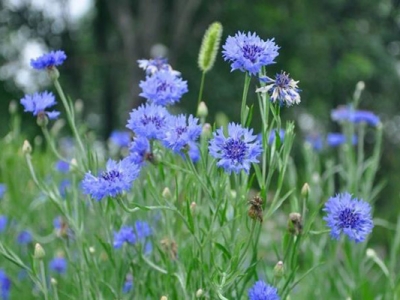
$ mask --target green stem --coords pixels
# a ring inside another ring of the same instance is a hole
[[[197,108],[202,100],[203,91],[204,87],[205,75],[207,73],[203,72],[202,74],[199,93],[197,105]]]
[[[242,126],[246,126],[246,124],[248,113],[248,109],[246,106],[247,96],[251,79],[251,77],[246,71],[245,75],[245,79],[243,92],[241,108],[241,122]]]
[[[63,161],[68,162],[68,160],[63,157],[62,156],[57,150],[53,139],[48,130],[47,127],[42,127],[42,131],[48,144],[49,144],[52,151],[58,159],[62,160]]]
[[[48,300],[48,294],[47,285],[46,281],[45,268],[43,260],[40,260],[40,264],[39,262],[40,267],[41,283],[42,287],[42,291],[44,295],[44,299],[47,300]]]

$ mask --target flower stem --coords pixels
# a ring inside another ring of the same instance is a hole
[[[249,109],[246,106],[247,96],[251,79],[251,77],[246,71],[245,75],[245,79],[243,92],[241,108],[241,122],[242,126],[246,127],[247,116],[248,118],[248,113]]]
[[[202,100],[202,96],[204,87],[205,75],[207,73],[203,72],[202,74],[199,93],[197,105],[197,108]]]

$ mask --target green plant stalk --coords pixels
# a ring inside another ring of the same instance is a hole
[[[205,78],[206,72],[203,71],[202,74],[201,80],[199,93],[198,97],[197,106],[197,108],[202,100],[203,91],[204,87]]]
[[[46,279],[45,268],[43,260],[40,260],[39,265],[40,269],[41,283],[42,290],[44,297],[45,300],[47,300],[49,299],[48,294],[47,284]]]
[[[248,113],[248,109],[246,106],[247,97],[250,84],[251,80],[251,76],[246,72],[245,74],[245,78],[243,91],[241,109],[241,122],[242,126],[245,126],[246,124]]]

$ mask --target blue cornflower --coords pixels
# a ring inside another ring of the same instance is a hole
[[[60,183],[58,187],[59,192],[62,197],[65,197],[68,189],[71,187],[71,181],[68,179],[63,179]]]
[[[67,260],[63,257],[59,256],[52,259],[49,263],[49,268],[53,271],[61,275],[66,273],[67,267]]]
[[[127,131],[123,131],[115,130],[111,133],[110,137],[110,141],[117,146],[121,148],[128,147],[131,141],[131,134]]]
[[[344,134],[340,133],[328,133],[327,138],[327,143],[329,146],[336,147],[346,143],[346,137]],[[354,135],[352,139],[352,143],[353,145],[357,144],[358,139],[357,136]]]
[[[164,136],[166,128],[170,115],[165,107],[153,104],[145,104],[135,109],[130,113],[130,117],[128,121],[127,128],[131,129],[135,134],[137,136],[141,136],[145,137],[149,139],[162,139]]]
[[[7,189],[7,186],[5,184],[1,183],[0,184],[0,199],[3,197]]]
[[[109,159],[106,165],[106,170],[99,174],[98,177],[93,176],[90,171],[85,176],[82,182],[82,187],[84,194],[88,194],[98,201],[107,196],[114,197],[123,192],[130,190],[132,183],[138,176],[140,171],[140,167],[126,159],[116,162],[110,159]]]
[[[125,278],[125,280],[124,285],[122,289],[123,293],[125,293],[125,294],[130,292],[133,288],[133,275],[131,274],[127,274]]]
[[[254,33],[252,35],[249,31],[246,36],[246,34],[239,32],[233,37],[229,36],[227,39],[222,51],[224,60],[231,62],[231,71],[238,69],[244,72],[246,71],[253,75],[259,73],[262,67],[275,63],[274,60],[278,55],[278,51],[279,47],[275,44],[274,39],[272,39],[265,41]]]
[[[200,151],[198,146],[197,143],[193,142],[189,142],[188,145],[188,154],[191,160],[195,163],[200,159]]]
[[[248,292],[249,300],[278,300],[280,299],[277,288],[274,287],[265,283],[264,281],[260,280],[255,283],[252,288],[250,288]]]
[[[313,149],[318,152],[322,150],[323,146],[323,140],[319,134],[311,134],[307,136],[305,140],[306,143],[310,144]]]
[[[367,235],[372,232],[373,226],[373,222],[371,214],[371,207],[369,203],[352,197],[350,193],[342,193],[330,198],[326,203],[323,210],[328,214],[323,219],[326,221],[328,226],[331,230],[330,234],[332,238],[338,240],[342,232],[348,236],[349,238],[357,243],[364,241]]]
[[[181,115],[171,117],[166,129],[165,136],[163,140],[165,146],[171,149],[175,152],[180,152],[191,142],[196,141],[199,137],[203,128],[198,124],[199,120],[191,115],[187,118],[185,115],[181,114]]]
[[[25,230],[24,230],[20,232],[17,237],[17,243],[23,245],[24,245],[28,244],[32,242],[32,235],[29,231]]]
[[[168,60],[167,58],[157,57],[159,58],[149,59],[150,60],[142,59],[137,61],[140,68],[144,70],[145,70],[146,74],[148,75],[152,75],[156,73],[157,72],[162,70],[171,72],[172,74],[176,76],[180,76],[181,74],[180,72],[173,70],[171,66],[168,64]]]
[[[181,78],[168,71],[160,71],[151,76],[147,76],[145,81],[141,81],[139,85],[142,90],[142,92],[138,95],[147,99],[151,102],[155,104],[164,106],[178,102],[184,93],[188,92],[187,82],[182,80]]]
[[[297,85],[298,81],[295,81],[289,77],[289,75],[282,71],[280,74],[276,74],[275,79],[273,79],[267,76],[261,77],[260,76],[260,80],[266,83],[266,85],[257,89],[256,92],[267,93],[270,95],[270,101],[274,103],[278,102],[282,105],[290,106],[294,104],[300,104],[300,99],[299,90]]]
[[[30,63],[33,68],[39,70],[52,68],[56,66],[62,65],[64,61],[67,57],[64,51],[58,50],[56,51],[52,51],[39,57],[35,59],[31,59]]]
[[[129,148],[130,152],[127,158],[128,159],[132,162],[139,165],[143,164],[146,160],[152,160],[152,154],[149,141],[146,137],[139,136],[134,139]]]
[[[252,134],[253,130],[249,130],[237,124],[231,123],[228,126],[228,137],[225,138],[222,127],[214,133],[214,138],[209,143],[209,147],[210,155],[217,159],[218,159],[217,166],[219,167],[223,167],[228,174],[229,174],[233,171],[238,174],[242,169],[248,174],[250,167],[250,163],[257,163],[258,161],[257,157],[262,151],[261,143],[257,136]]]
[[[64,174],[69,172],[70,168],[70,164],[67,162],[62,160],[58,160],[55,165],[55,169],[59,172]]]
[[[135,233],[133,227],[129,226],[122,226],[118,232],[114,232],[114,241],[113,245],[115,249],[121,248],[124,243],[135,244],[137,240],[136,234]]]
[[[0,269],[0,295],[2,300],[8,300],[9,298],[10,291],[11,287],[11,281],[9,277],[8,277],[3,269]]]
[[[0,215],[0,233],[4,231],[6,229],[8,221],[8,218],[4,215]]]
[[[136,221],[135,223],[134,230],[136,234],[136,236],[139,241],[144,239],[152,234],[152,231],[148,223],[144,221]]]
[[[354,123],[364,123],[362,122],[369,124],[373,126],[377,126],[380,122],[380,121],[379,117],[372,112],[363,110],[356,110],[350,105],[348,106],[339,106],[338,108],[331,111],[331,116],[332,120],[340,122],[345,121],[351,122]]]
[[[55,105],[56,103],[54,94],[46,91],[42,93],[36,93],[32,95],[24,95],[26,96],[19,101],[24,107],[26,112],[32,112],[34,116],[45,114],[47,115],[49,119],[55,119],[59,116],[60,112],[55,111],[49,112],[44,110]]]
[[[276,135],[276,131],[278,130],[274,129],[270,132],[268,140],[268,144],[271,145],[274,143]],[[280,129],[279,133],[280,141],[283,142],[285,135],[285,131],[284,129]]]

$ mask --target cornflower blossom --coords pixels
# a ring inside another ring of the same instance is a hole
[[[264,93],[268,93],[270,97],[270,101],[274,103],[278,102],[282,105],[291,106],[294,104],[300,104],[300,99],[299,90],[297,85],[299,81],[295,81],[289,77],[289,75],[282,71],[280,74],[276,74],[275,79],[265,76],[258,78],[262,81],[266,83],[266,85],[257,89],[256,92]]]
[[[71,181],[68,179],[63,179],[60,183],[58,187],[59,192],[62,197],[65,197],[68,190],[71,186]]]
[[[7,189],[7,186],[4,184],[0,183],[0,199],[3,197]]]
[[[142,92],[138,95],[145,98],[149,101],[155,104],[159,105],[164,106],[178,102],[184,93],[188,92],[187,82],[182,80],[181,78],[168,71],[162,71],[164,70],[158,72],[151,76],[147,76],[145,81],[141,81],[139,85],[142,90]]]
[[[336,147],[346,143],[346,137],[344,134],[338,133],[328,133],[327,138],[327,143],[329,146]],[[353,145],[357,144],[358,139],[357,136],[354,135],[352,139],[352,143]]]
[[[137,61],[140,68],[146,71],[146,75],[153,75],[157,72],[162,70],[171,72],[172,74],[176,76],[180,76],[181,74],[179,71],[173,70],[171,66],[168,64],[168,60],[167,58],[157,57],[158,58],[151,59],[145,60],[147,59],[142,59]]]
[[[0,298],[3,300],[7,300],[11,298],[9,298],[11,286],[11,281],[3,269],[0,269]]]
[[[62,160],[58,160],[55,165],[55,168],[58,172],[63,173],[65,174],[69,172],[70,168],[70,164],[67,162]]]
[[[276,135],[276,131],[278,130],[274,129],[270,132],[268,139],[268,144],[271,145],[274,143]],[[283,142],[285,135],[285,131],[284,129],[280,129],[279,133],[280,141]]]
[[[146,138],[141,136],[137,136],[130,145],[129,150],[130,151],[128,156],[127,159],[136,164],[142,165],[140,164],[142,164],[147,160],[151,161],[153,159],[150,145],[149,140]]]
[[[152,232],[150,227],[149,227],[148,223],[141,221],[136,221],[134,227],[130,226],[122,226],[118,232],[114,232],[114,240],[113,245],[115,249],[118,249],[122,247],[124,243],[132,244],[133,245],[144,240],[145,240],[146,237],[150,236]]]
[[[140,167],[126,159],[117,162],[109,159],[106,165],[106,170],[102,172],[96,177],[92,175],[90,171],[85,175],[81,186],[84,194],[88,194],[98,201],[107,196],[114,197],[123,192],[130,190],[132,183],[138,176],[140,171]]]
[[[372,112],[363,110],[356,110],[350,105],[348,106],[339,106],[338,108],[331,111],[331,117],[333,121],[341,122],[345,121],[357,124],[360,123],[366,123],[372,126],[377,126],[380,122],[380,121],[379,117]]]
[[[125,280],[122,290],[124,294],[125,292],[125,294],[130,292],[133,288],[133,275],[131,274],[127,274],[125,278]]]
[[[275,44],[274,39],[272,39],[265,41],[254,33],[253,34],[249,32],[246,34],[239,32],[233,37],[229,36],[226,41],[226,42],[223,46],[223,57],[225,61],[231,61],[231,71],[237,70],[237,69],[243,72],[248,72],[252,75],[256,75],[260,72],[262,67],[275,63],[274,59],[278,56],[278,51],[279,47]]]
[[[67,260],[63,257],[59,256],[61,257],[56,257],[52,259],[49,263],[49,269],[61,275],[65,274],[67,270]]]
[[[371,208],[370,204],[360,199],[352,198],[351,194],[347,193],[338,194],[327,201],[323,210],[328,214],[322,219],[327,222],[327,226],[331,229],[330,234],[332,238],[338,240],[342,232],[350,238],[348,239],[355,241],[356,243],[363,242],[366,238],[368,234],[372,232],[373,226],[373,222],[371,214]]]
[[[55,101],[55,97],[53,93],[46,91],[42,93],[37,93],[30,95],[24,95],[26,96],[19,101],[24,107],[26,112],[32,112],[34,116],[40,116],[44,114],[50,119],[55,119],[59,116],[60,112],[56,111],[50,111],[52,112],[44,111],[48,108],[54,106],[57,102]]]
[[[127,131],[123,131],[115,130],[111,133],[110,137],[110,141],[117,146],[121,148],[123,148],[128,147],[131,141],[131,134]]]
[[[32,242],[32,235],[29,231],[25,230],[22,230],[18,235],[16,239],[18,244],[23,245],[24,245],[28,244]]]
[[[178,154],[180,152],[192,142],[195,142],[199,137],[202,131],[202,127],[199,124],[199,119],[194,117],[191,114],[188,118],[182,114],[177,116],[171,116],[169,124],[168,122],[167,127],[163,141],[164,145]]]
[[[159,139],[161,140],[164,136],[167,124],[171,115],[168,112],[165,107],[153,104],[145,104],[131,111],[128,123],[126,127],[134,132],[136,136],[140,136],[145,137],[149,139]]]
[[[260,280],[255,283],[252,288],[250,288],[248,292],[249,300],[279,300],[280,298],[277,289],[274,287],[265,283],[264,281]]]
[[[0,215],[0,233],[1,233],[6,229],[8,221],[8,218],[6,216],[2,215]]]
[[[228,126],[228,137],[225,137],[222,127],[214,133],[214,138],[209,143],[209,147],[210,155],[218,160],[217,166],[225,169],[225,170],[229,175],[232,171],[238,173],[242,170],[249,174],[250,164],[253,163],[259,163],[257,157],[262,151],[262,146],[258,137],[252,134],[253,130],[246,129],[237,124],[231,123]]]
[[[67,57],[64,51],[60,50],[56,50],[58,51],[52,51],[39,57],[35,59],[31,59],[30,64],[34,69],[42,70],[45,69],[50,69],[56,66],[62,65],[65,60]]]
[[[323,148],[323,140],[319,134],[310,134],[312,135],[308,135],[305,139],[305,142],[311,146],[314,150],[318,152],[322,150]]]

